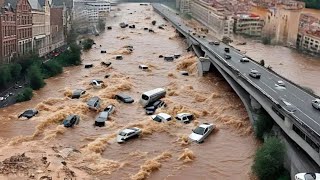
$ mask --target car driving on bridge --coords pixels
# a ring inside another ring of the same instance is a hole
[[[246,57],[242,57],[240,60],[240,62],[249,62],[249,58]]]
[[[314,99],[316,100],[312,100],[312,105],[315,109],[320,110],[320,99]]]
[[[227,54],[224,54],[224,58],[227,59],[231,59],[231,56]]]
[[[260,73],[255,69],[251,69],[250,73],[248,74],[252,77],[258,79],[261,77],[261,73]]]

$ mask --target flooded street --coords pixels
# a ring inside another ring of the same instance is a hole
[[[0,155],[0,162],[13,155],[22,153],[31,158],[29,165],[17,174],[0,173],[0,179],[21,179],[51,177],[55,179],[121,179],[125,180],[152,179],[184,180],[207,179],[234,179],[245,180],[250,179],[251,166],[253,157],[258,144],[254,137],[247,113],[241,101],[224,79],[217,73],[213,72],[203,77],[197,77],[196,57],[194,53],[185,51],[187,47],[183,39],[178,38],[170,24],[152,10],[151,6],[141,6],[137,4],[120,4],[118,10],[112,12],[106,26],[112,26],[113,30],[107,30],[99,36],[92,37],[97,44],[92,49],[82,54],[83,64],[94,64],[93,68],[86,69],[82,66],[65,68],[63,74],[47,80],[45,88],[39,90],[31,101],[17,104],[0,110],[2,124],[0,132],[1,142]],[[174,117],[177,113],[186,112],[194,113],[196,119],[189,124],[183,124],[173,120],[166,123],[159,123],[151,120],[150,116],[145,115],[145,111],[138,101],[142,93],[158,87],[166,88],[167,94],[164,100],[167,104],[166,108],[157,109],[156,113],[163,112],[167,113]],[[92,96],[98,96],[103,100],[102,109],[111,104],[115,105],[115,112],[110,117],[105,127],[93,127],[94,121],[98,113],[88,109],[86,102]],[[191,143],[187,141],[188,136],[197,125],[205,122],[217,124],[217,129],[201,144]],[[143,130],[140,137],[119,145],[115,138],[120,129],[137,126]],[[79,125],[72,128],[65,128],[60,122],[70,114],[78,114],[81,119]],[[16,117],[27,108],[35,108],[39,110],[39,114],[29,120],[21,120]],[[114,95],[121,92],[127,94],[135,100],[134,104],[123,104],[113,99]],[[102,79],[107,87],[100,89],[94,89],[88,83],[94,79]],[[85,95],[79,99],[70,99],[72,90],[82,88],[87,91]],[[183,55],[172,62],[165,61],[158,55],[173,55],[174,53]],[[123,28],[118,27],[121,22],[137,25],[135,29]],[[166,24],[164,31],[151,24],[151,20],[157,20],[157,25]],[[145,64],[149,66],[149,71],[143,71],[138,68],[139,64]],[[101,61],[112,62],[110,67],[100,66]],[[189,76],[182,76],[179,71],[184,70],[189,71]],[[123,46],[132,45],[134,49],[132,53]],[[153,28],[154,34],[143,29],[144,27]],[[123,60],[115,60],[115,55],[123,55]],[[106,49],[108,53],[104,54],[99,53],[101,49]],[[110,74],[110,78],[104,78],[106,74]]]

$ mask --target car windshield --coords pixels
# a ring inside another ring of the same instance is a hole
[[[126,136],[127,133],[126,133],[122,131],[122,132],[119,133],[120,136]]]
[[[33,114],[33,110],[28,110],[23,113],[25,114]]]
[[[154,119],[155,121],[160,122],[162,121],[161,117],[157,115]]]
[[[202,135],[204,134],[205,128],[201,127],[198,127],[192,131],[197,134]]]
[[[149,98],[147,95],[143,94],[142,95],[142,99],[144,100],[148,100]]]

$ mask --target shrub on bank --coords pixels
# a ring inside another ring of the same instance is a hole
[[[84,50],[88,50],[91,49],[94,42],[94,40],[89,38],[85,39],[82,43],[83,47]]]
[[[54,59],[55,60],[57,60],[63,67],[76,65],[80,65],[81,63],[81,47],[76,44],[71,44],[67,50]]]
[[[283,173],[284,171],[283,162],[284,164],[285,147],[281,140],[275,137],[269,137],[264,143],[257,151],[255,155],[254,162],[252,166],[253,173],[258,176],[259,180],[269,180],[278,179]]]
[[[42,74],[39,66],[37,65],[32,65],[28,70],[28,77],[30,81],[30,85],[32,89],[37,90],[43,87],[44,87],[45,83],[43,79],[43,75]]]
[[[22,92],[17,95],[16,100],[17,102],[21,102],[31,100],[31,99],[33,96],[33,91],[32,89],[28,87],[29,88],[25,88]]]
[[[259,114],[257,119],[254,124],[255,126],[255,134],[258,139],[263,140],[263,138],[264,134],[269,133],[271,130],[273,126],[274,122],[272,118],[270,116],[266,111],[264,111]]]
[[[45,63],[43,63],[42,68],[42,73],[45,79],[46,78],[47,78],[55,76],[62,73],[63,72],[63,68],[57,61],[51,60]]]

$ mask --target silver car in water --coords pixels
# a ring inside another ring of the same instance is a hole
[[[191,134],[189,135],[189,139],[198,143],[202,143],[206,137],[208,137],[209,134],[214,130],[216,126],[214,124],[204,123],[200,125],[197,128],[193,129]]]
[[[127,128],[120,131],[117,136],[117,142],[120,143],[125,142],[125,141],[134,137],[136,137],[140,135],[141,131],[142,130],[136,127],[131,127],[133,128]]]

